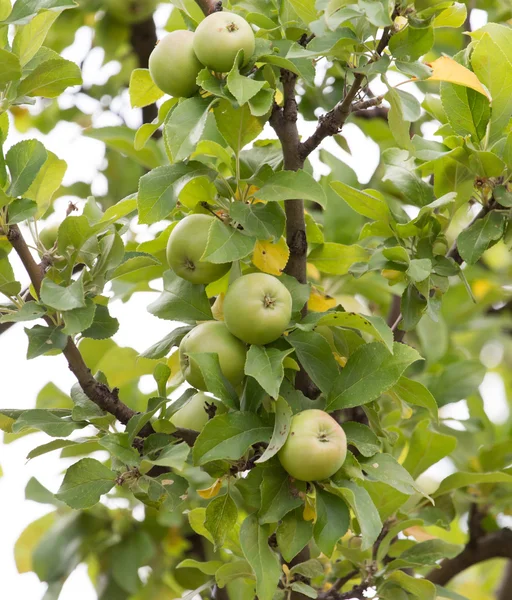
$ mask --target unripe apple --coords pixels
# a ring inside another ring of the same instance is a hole
[[[251,273],[235,280],[229,287],[226,293],[223,306],[224,318],[227,327],[231,333],[248,344],[264,345],[276,340],[285,330],[290,322],[292,307],[292,299],[289,291],[276,277],[263,273]]]
[[[342,466],[346,458],[347,444],[345,433],[339,424],[326,412],[316,409],[309,409],[293,416],[290,426],[290,432],[284,445],[278,453],[278,457],[283,467],[293,478],[303,481],[313,481],[327,479],[336,473]]]
[[[208,390],[198,364],[188,355],[194,353],[216,353],[219,359],[220,367],[223,374],[234,387],[243,381],[246,356],[246,345],[230,333],[223,322],[215,321],[208,321],[199,324],[186,335],[181,342],[179,348],[180,365],[184,376],[188,383],[199,390]]]
[[[252,28],[244,18],[234,13],[225,11],[211,13],[199,24],[195,32],[193,45],[195,53],[201,63],[216,72],[227,72],[231,70],[238,52],[243,49],[243,65],[248,63],[255,50],[255,38]]]
[[[189,97],[195,94],[198,89],[196,82],[197,75],[203,66],[197,59],[193,49],[194,32],[186,30],[175,30],[161,39],[149,57],[149,70],[154,83],[164,92],[175,97]]]
[[[43,246],[48,250],[52,249],[57,239],[58,234],[59,224],[53,224],[45,227],[39,232],[39,239]]]
[[[231,263],[216,264],[200,260],[207,245],[210,227],[215,217],[202,214],[193,214],[182,219],[171,232],[167,246],[167,258],[169,265],[177,275],[195,284],[207,284],[221,278],[230,269]]]
[[[106,9],[114,18],[123,23],[132,24],[141,22],[149,18],[155,10],[158,4],[158,0],[106,0]]]
[[[199,392],[191,397],[189,401],[171,417],[170,421],[176,427],[184,428],[196,431],[201,431],[210,418],[206,410],[206,404],[213,404],[217,407],[215,415],[227,412],[225,405],[220,401],[207,395],[203,392]]]

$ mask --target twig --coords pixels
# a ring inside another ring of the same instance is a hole
[[[87,366],[78,348],[71,337],[68,337],[63,353],[68,363],[69,368],[73,373],[86,396],[103,410],[115,416],[117,420],[126,425],[137,413],[120,400],[115,390],[110,390],[108,386],[96,380]],[[29,276],[37,296],[39,297],[44,274],[40,264],[36,263],[17,225],[11,225],[8,230],[7,237],[20,259]],[[198,433],[183,429],[179,429],[173,434],[190,445],[194,443]],[[155,431],[148,422],[141,430],[138,435],[145,438]],[[44,317],[49,326],[54,327],[53,321],[48,317]]]
[[[196,2],[202,10],[206,16],[213,13],[221,11],[223,10],[222,1],[216,0],[196,0]]]
[[[322,593],[318,595],[318,600],[328,600],[334,597],[333,594],[338,595],[337,592],[347,583],[354,577],[358,574],[359,570],[353,570],[343,577],[338,578],[333,584],[331,588]]]

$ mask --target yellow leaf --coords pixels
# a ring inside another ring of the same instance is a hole
[[[306,493],[305,499],[305,503],[303,512],[303,516],[304,520],[309,521],[316,523],[317,518],[316,501],[316,488],[313,488],[313,491]]]
[[[433,69],[432,75],[427,79],[434,81],[444,81],[460,85],[471,88],[491,99],[489,93],[483,86],[473,72],[458,63],[448,56],[443,56],[430,63],[426,63]]]
[[[345,367],[345,366],[347,362],[347,358],[335,352],[334,351],[333,355],[337,363],[341,365],[339,366]]]
[[[300,367],[299,364],[295,360],[290,357],[286,357],[283,362],[283,366],[285,369],[289,369],[297,371],[300,371]]]
[[[316,266],[311,263],[307,263],[306,267],[307,271],[307,277],[315,280],[318,281],[322,278],[320,272]]]
[[[182,384],[184,380],[181,370],[179,357],[179,353],[177,350],[172,354],[171,354],[167,360],[167,365],[171,370],[171,374],[167,382],[168,386],[176,387]]]
[[[197,491],[200,496],[205,499],[209,499],[213,498],[218,495],[222,484],[222,479],[217,479],[209,488],[198,490]]]
[[[336,305],[336,300],[332,297],[324,294],[314,287],[312,287],[310,295],[308,302],[308,310],[315,312],[325,312]]]
[[[405,535],[414,537],[418,542],[421,542],[433,539],[437,539],[437,537],[431,534],[422,527],[418,526],[414,526],[404,530]]]
[[[288,247],[283,237],[278,242],[274,243],[270,241],[266,241],[258,240],[255,246],[252,261],[255,266],[263,272],[278,276],[280,276],[286,265],[290,254]]]
[[[222,291],[217,297],[214,303],[211,308],[214,319],[219,321],[223,321],[224,319],[223,307],[225,294]]]

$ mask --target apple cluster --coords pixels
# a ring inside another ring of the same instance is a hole
[[[166,35],[156,46],[149,58],[149,70],[154,83],[164,92],[175,97],[190,97],[199,90],[196,82],[199,72],[205,67],[216,73],[225,73],[231,70],[239,52],[243,51],[242,65],[247,64],[255,50],[255,37],[250,25],[243,17],[231,12],[222,11],[210,14],[198,26],[195,32],[184,30],[176,30]]]
[[[199,390],[172,418],[173,425],[201,431],[208,419],[206,409],[208,403],[214,403],[218,414],[226,411],[226,406],[203,393],[208,389],[201,370],[191,357],[195,353],[217,353],[221,372],[235,389],[239,388],[245,376],[245,364],[248,344],[265,345],[276,341],[288,327],[292,312],[292,298],[290,292],[275,276],[255,271],[241,276],[230,283],[225,296],[223,306],[224,321],[208,321],[198,324],[182,340],[179,348],[180,366],[187,382]],[[294,416],[291,422],[289,435],[278,456],[283,467],[295,479],[309,481],[328,478],[340,468],[345,460],[347,447],[346,438],[342,428],[330,415],[320,410],[306,410]],[[207,284],[217,280],[229,271],[231,263],[213,263],[202,259],[208,242],[209,231],[215,217],[203,214],[192,214],[181,220],[171,232],[167,247],[167,259],[170,266],[178,276],[195,284]]]

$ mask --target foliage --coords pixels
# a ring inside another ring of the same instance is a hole
[[[34,478],[27,484],[27,499],[54,506],[54,511],[29,525],[14,548],[19,572],[33,571],[49,586],[45,599],[56,599],[69,573],[85,561],[100,600],[179,598],[190,589],[204,597],[269,600],[360,597],[371,586],[382,600],[473,597],[475,586],[444,588],[457,573],[485,559],[512,557],[512,534],[499,526],[512,508],[510,417],[491,422],[479,388],[488,369],[501,376],[509,401],[512,396],[511,296],[512,118],[512,30],[504,23],[512,17],[509,3],[486,0],[476,4],[488,14],[489,24],[469,32],[467,5],[461,2],[364,0],[242,0],[223,3],[251,23],[257,37],[254,54],[243,67],[239,56],[224,76],[203,68],[197,76],[198,93],[183,99],[164,97],[149,76],[147,39],[156,38],[153,19],[121,23],[101,0],[0,1],[0,294],[0,330],[21,321],[28,337],[27,359],[63,353],[78,381],[68,395],[48,383],[35,406],[0,411],[0,425],[9,441],[40,430],[52,439],[30,452],[29,459],[54,451],[78,459],[66,472],[59,490],[48,491]],[[230,284],[252,271],[277,276],[292,296],[292,317],[284,334],[267,346],[248,346],[242,385],[232,386],[215,352],[191,354],[208,390],[227,408],[217,416],[214,404],[204,406],[210,418],[200,433],[175,427],[169,419],[196,394],[185,386],[177,352],[181,340],[199,322],[223,319],[223,300]],[[326,409],[342,424],[350,447],[344,465],[328,480],[305,483],[291,479],[277,460],[292,416],[308,408]],[[67,164],[38,140],[64,121],[79,125],[84,135],[106,145],[107,193],[93,197],[88,182],[62,186]],[[193,213],[214,215],[201,261],[231,265],[230,272],[206,286],[183,280],[167,267],[166,244],[176,223]],[[148,308],[168,333],[142,354],[114,343],[119,323],[109,312],[110,302],[157,290],[162,293]],[[346,152],[345,122],[379,145],[379,164],[368,183],[361,186],[354,171],[323,143],[329,135]],[[93,36],[93,50],[102,49],[104,66],[115,60],[120,69],[99,86],[83,84],[79,66],[61,55],[84,26]],[[159,2],[168,13],[165,30],[194,29],[215,6],[211,0]],[[124,124],[99,127],[80,99],[85,94],[98,111],[108,112],[125,91],[144,121],[136,131]],[[429,468],[448,456],[454,472],[437,485]],[[42,244],[40,230],[60,217],[54,245]],[[73,197],[66,215],[54,215],[54,201],[63,195]],[[155,392],[145,395],[137,388],[141,376],[154,375]],[[151,225],[152,240],[138,242],[133,225]],[[489,590],[491,571],[479,573],[482,595]],[[109,509],[111,497],[124,498],[129,509]],[[9,142],[13,129],[27,134],[16,145]],[[27,272],[14,274],[14,253]],[[134,507],[144,506],[144,520],[133,519]],[[137,570],[146,565],[152,569],[143,583]],[[307,139],[303,121],[313,122],[314,133]],[[461,405],[467,406],[468,418],[454,418]],[[467,537],[460,519],[469,516]]]

